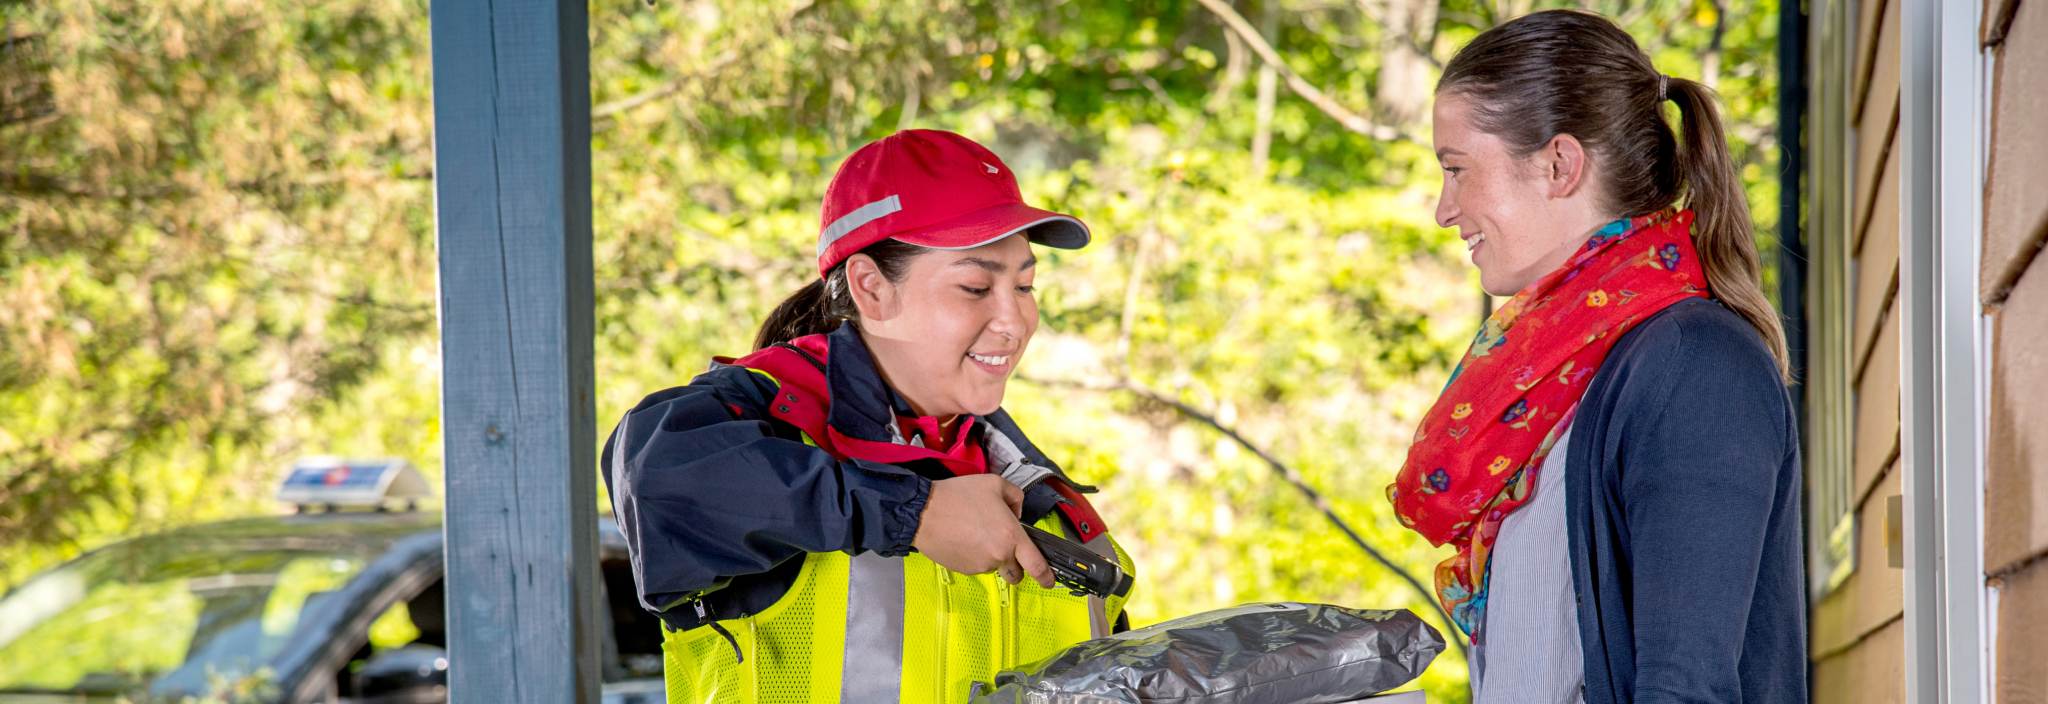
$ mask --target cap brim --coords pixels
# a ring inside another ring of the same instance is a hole
[[[1074,217],[1016,203],[997,206],[972,213],[919,230],[891,235],[892,239],[933,249],[962,250],[983,246],[1021,232],[1033,243],[1061,249],[1079,249],[1088,244],[1092,237],[1086,225]]]

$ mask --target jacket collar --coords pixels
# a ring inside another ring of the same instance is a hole
[[[825,358],[825,374],[830,395],[827,423],[846,436],[877,442],[900,441],[901,434],[896,425],[896,414],[913,415],[909,405],[885,383],[870,351],[855,325],[846,323],[827,335],[828,352]],[[999,409],[985,416],[974,416],[974,425],[984,433],[1001,433],[1009,441],[997,455],[1003,456],[1014,450],[1022,462],[1043,466],[1058,474],[1058,467],[1033,444],[1003,409]]]
[[[1095,487],[1075,482],[1030,441],[1007,412],[1000,408],[985,416],[972,416],[974,424],[967,429],[976,436],[957,438],[953,442],[979,442],[985,450],[986,471],[1003,476],[1025,491],[1024,518],[1034,522],[1060,505],[1086,541],[1104,529],[1103,522],[1081,495],[1096,492]],[[824,349],[807,352],[823,352],[823,371],[829,396],[826,423],[839,434],[863,441],[903,444],[902,434],[896,423],[896,414],[912,415],[907,402],[886,385],[870,350],[854,324],[847,323],[823,337]],[[817,344],[799,341],[790,345],[800,350]],[[1060,482],[1043,482],[1047,477],[1057,477]]]
[[[827,423],[847,436],[875,442],[891,442],[902,436],[895,419],[898,414],[912,415],[908,403],[887,386],[870,351],[854,325],[846,322],[827,336],[828,351],[825,373],[830,397]]]

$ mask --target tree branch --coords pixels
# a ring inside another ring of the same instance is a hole
[[[1226,58],[1223,76],[1211,93],[1206,102],[1206,109],[1212,113],[1219,112],[1224,104],[1235,92],[1244,79],[1246,68],[1245,50],[1242,42],[1235,33],[1225,32],[1224,36],[1226,45]]]
[[[707,66],[688,75],[676,78],[653,89],[617,100],[593,106],[591,116],[593,124],[610,121],[620,114],[676,94],[689,81],[714,74],[737,61],[741,52],[734,50],[728,50],[717,57]],[[818,8],[817,0],[807,0],[787,11],[777,23],[776,35],[787,36],[796,22],[804,18]]]
[[[684,81],[680,79],[675,79],[653,89],[617,100],[597,105],[592,108],[591,116],[594,121],[611,119],[613,116],[670,96],[680,91]]]
[[[1268,65],[1274,68],[1282,77],[1292,92],[1350,131],[1378,139],[1390,141],[1415,141],[1397,128],[1378,123],[1347,108],[1328,96],[1290,68],[1272,47],[1245,18],[1222,0],[1197,0],[1200,4],[1215,15]]]
[[[593,106],[591,113],[593,123],[607,122],[621,114],[677,94],[689,82],[703,79],[716,73],[736,62],[740,52],[730,50],[719,55],[708,64],[703,66],[687,75],[676,78],[652,89],[627,97]]]
[[[0,168],[0,195],[36,198],[63,198],[124,201],[191,197],[196,193],[192,188],[177,183],[99,187],[79,183],[41,172]],[[432,168],[394,174],[378,169],[344,169],[307,173],[288,179],[260,179],[233,181],[226,184],[233,191],[261,195],[284,195],[295,189],[340,185],[349,186],[379,182],[430,182],[434,176]]]
[[[922,98],[921,93],[922,80],[917,76],[912,76],[905,87],[905,95],[899,111],[897,131],[907,130],[916,126]]]
[[[1419,580],[1369,543],[1336,513],[1329,501],[1309,484],[1297,471],[1213,416],[1173,397],[1128,379],[1113,381],[1084,381],[1039,379],[1019,375],[1020,380],[1042,386],[1100,392],[1127,392],[1145,401],[1171,408],[1183,416],[1216,430],[1259,458],[1304,496],[1327,520],[1373,560],[1400,578],[1441,617],[1447,628],[1457,629],[1456,623],[1445,610],[1432,591],[1424,587]],[[1447,639],[1456,644],[1462,656],[1467,653],[1463,638],[1452,637]]]

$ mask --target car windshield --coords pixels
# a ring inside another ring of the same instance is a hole
[[[376,556],[362,546],[301,537],[178,538],[174,535],[134,540],[101,549],[33,579],[0,600],[0,691],[52,691],[136,695],[165,690],[256,693],[248,689],[263,686],[271,674],[265,666],[283,650],[300,624],[328,620],[341,605],[329,598]]]

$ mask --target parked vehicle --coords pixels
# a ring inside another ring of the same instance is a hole
[[[390,496],[380,493],[373,509],[356,500],[334,502],[335,511],[310,512],[334,496],[313,491],[302,497],[301,513],[217,522],[114,543],[41,573],[0,598],[0,702],[138,701],[404,703],[446,701],[447,666],[440,512],[389,510]],[[609,704],[664,703],[659,622],[637,605],[624,539],[609,518],[599,526],[600,592],[604,601],[603,701]],[[402,473],[411,469],[374,469],[352,462],[339,475],[365,471]],[[384,487],[407,483],[391,475],[372,482]]]

